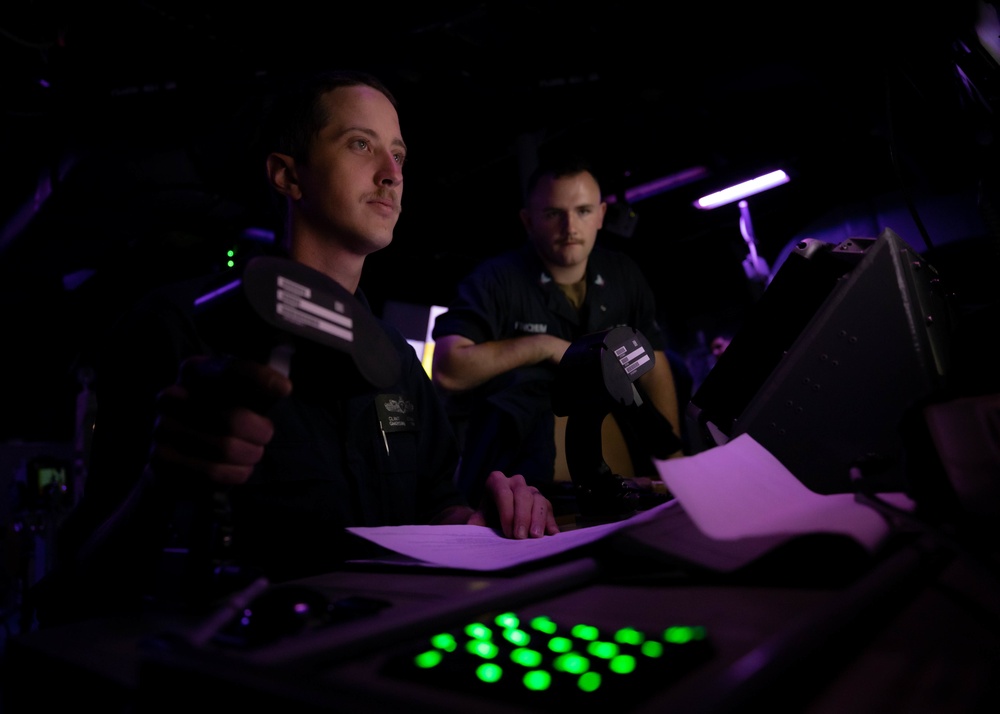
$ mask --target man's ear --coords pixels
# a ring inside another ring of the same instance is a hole
[[[266,162],[267,173],[270,184],[277,192],[293,200],[301,199],[301,192],[298,181],[295,162],[293,158],[285,154],[273,152],[268,155]]]
[[[520,219],[523,225],[526,230],[530,231],[531,227],[531,218],[530,214],[528,210],[522,207],[519,212]]]

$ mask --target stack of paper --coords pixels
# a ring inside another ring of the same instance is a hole
[[[502,570],[555,555],[607,538],[613,534],[658,533],[661,541],[650,545],[678,558],[721,570],[736,568],[790,538],[816,533],[836,534],[850,539],[872,553],[888,535],[891,527],[879,512],[857,501],[852,494],[819,495],[809,490],[774,457],[746,433],[727,443],[692,456],[656,462],[658,472],[675,499],[625,520],[568,531],[538,539],[510,540],[489,528],[478,526],[408,526],[348,529],[353,533],[391,552],[377,561],[478,571]],[[903,494],[888,495],[897,507],[912,505]]]

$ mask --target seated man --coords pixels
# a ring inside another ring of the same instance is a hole
[[[61,528],[57,566],[33,593],[42,626],[137,607],[150,599],[211,602],[218,574],[229,568],[276,582],[318,574],[336,568],[347,555],[347,527],[413,524],[489,524],[510,538],[535,538],[558,532],[550,503],[520,475],[489,474],[486,499],[471,506],[452,485],[459,449],[443,406],[415,354],[399,333],[383,328],[387,352],[371,359],[398,359],[400,369],[382,386],[354,381],[331,363],[324,382],[297,381],[294,367],[288,372],[221,348],[223,340],[195,315],[194,298],[205,293],[212,280],[165,286],[137,305],[108,342],[107,358],[98,367],[98,409],[85,494]],[[341,287],[362,311],[369,309],[358,287],[366,256],[390,244],[400,208],[405,150],[393,95],[375,78],[360,74],[330,73],[311,78],[274,105],[265,160],[267,179],[284,206],[287,258]],[[389,404],[405,404],[406,419],[388,420]],[[175,555],[187,552],[191,559],[179,564]]]

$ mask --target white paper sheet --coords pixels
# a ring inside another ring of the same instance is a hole
[[[458,525],[363,527],[348,528],[350,532],[388,549],[417,560],[412,565],[436,566],[477,571],[493,571],[515,566],[560,553],[594,542],[624,528],[656,518],[658,514],[676,502],[670,501],[621,521],[571,530],[539,538],[519,540],[509,539],[486,527]],[[380,562],[398,562],[389,559]]]
[[[871,550],[888,534],[889,527],[883,517],[871,507],[857,502],[852,494],[820,495],[808,489],[771,454],[748,434],[741,434],[727,443],[692,456],[655,462],[662,479],[702,532],[714,539],[729,540],[754,536],[817,533],[838,533],[851,536]],[[894,503],[901,506],[901,494],[892,494]]]

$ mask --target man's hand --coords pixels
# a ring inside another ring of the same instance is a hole
[[[468,525],[498,526],[505,537],[518,539],[535,538],[558,533],[559,529],[556,523],[551,503],[534,487],[528,485],[522,475],[515,475],[508,478],[501,471],[493,471],[486,480],[483,505],[469,517]]]
[[[187,359],[181,366],[177,382],[159,393],[157,404],[158,419],[154,428],[150,459],[154,471],[208,480],[221,485],[243,484],[264,454],[264,448],[273,436],[273,423],[263,413],[278,400],[289,394],[292,388],[290,380],[269,367],[251,361],[198,356]]]

